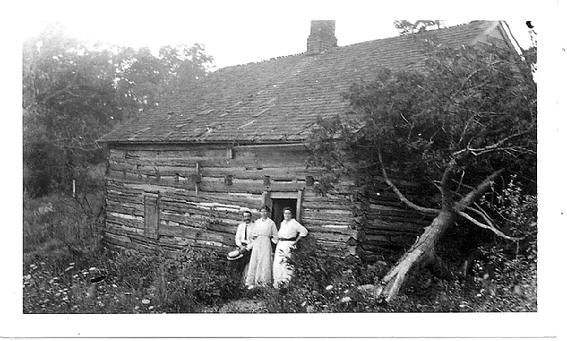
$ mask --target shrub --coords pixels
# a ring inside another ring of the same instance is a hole
[[[500,239],[496,239],[493,243],[479,248],[480,257],[476,260],[473,268],[475,281],[483,283],[490,294],[495,297],[495,302],[484,307],[485,310],[528,311],[537,311],[537,299],[536,295],[537,279],[537,197],[524,192],[520,184],[514,175],[499,194],[491,201],[484,199],[484,204],[497,214],[501,228],[511,235],[522,237],[519,242],[512,242]]]
[[[157,267],[153,283],[153,296],[157,298],[162,310],[170,312],[198,312],[202,306],[208,306],[219,305],[232,299],[237,299],[241,297],[240,275],[230,266],[226,260],[214,251],[193,249],[188,249],[183,252],[179,252],[173,258],[162,258]]]
[[[374,283],[375,279],[379,278],[383,275],[386,267],[362,263],[359,258],[354,257],[340,258],[327,253],[316,240],[309,236],[302,240],[298,247],[289,259],[289,263],[294,267],[294,275],[286,288],[270,292],[266,298],[269,312],[350,312],[379,311],[385,309],[363,291],[358,289],[361,285]]]
[[[149,287],[154,282],[156,269],[162,260],[159,254],[150,254],[144,253],[134,250],[123,250],[119,251],[113,250],[109,250],[104,253],[103,257],[106,269],[108,269],[109,275],[113,277],[120,285],[128,289],[142,291]]]
[[[101,248],[99,229],[102,223],[100,217],[84,210],[79,201],[71,197],[60,194],[53,194],[39,199],[24,198],[23,234],[24,250],[24,262],[29,264],[32,260],[42,261],[58,270],[65,268],[69,262],[76,262],[84,258],[89,258],[94,251]],[[90,195],[90,202],[92,207],[96,207],[97,212],[102,212],[102,192]]]

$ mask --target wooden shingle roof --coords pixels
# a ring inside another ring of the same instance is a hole
[[[197,87],[181,92],[177,96],[164,99],[158,109],[142,115],[133,121],[118,127],[102,138],[101,142],[130,143],[237,142],[242,143],[267,142],[291,142],[305,139],[317,118],[343,113],[349,107],[342,95],[354,82],[374,80],[379,70],[386,67],[395,70],[420,67],[424,61],[424,56],[412,35],[408,35],[365,42],[331,49],[325,53],[317,55],[300,54],[277,58],[261,62],[223,68],[210,74],[202,80]],[[447,45],[473,44],[479,41],[486,41],[488,37],[506,40],[499,22],[489,21],[475,21],[467,24],[434,31],[438,40]]]

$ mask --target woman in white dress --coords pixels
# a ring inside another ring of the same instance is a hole
[[[269,211],[269,207],[263,207],[260,212],[262,217],[255,221],[251,233],[251,237],[253,245],[245,283],[248,289],[252,289],[256,286],[265,286],[270,284],[272,279],[272,247],[271,243],[277,243],[277,229],[274,221],[268,218]]]
[[[292,250],[295,249],[297,242],[303,237],[307,236],[308,232],[306,228],[297,222],[292,216],[291,209],[286,207],[283,211],[284,219],[281,223],[277,236],[278,236],[278,242],[276,247],[273,266],[274,286],[277,289],[286,285],[290,280],[293,273],[293,270],[290,264],[288,264],[287,260],[291,255]]]

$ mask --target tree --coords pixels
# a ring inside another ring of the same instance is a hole
[[[395,28],[399,30],[401,35],[404,35],[414,33],[418,33],[423,32],[431,28],[435,28],[438,29],[442,27],[442,24],[440,20],[417,20],[413,22],[406,20],[395,20],[394,23]]]
[[[372,195],[387,185],[407,207],[418,211],[432,219],[422,234],[375,287],[375,294],[389,301],[396,296],[411,270],[426,267],[439,276],[445,275],[443,262],[435,251],[439,239],[458,221],[464,221],[493,232],[500,237],[509,240],[517,240],[522,236],[509,236],[498,228],[498,222],[477,202],[489,191],[497,191],[504,179],[514,174],[522,184],[531,185],[535,184],[537,107],[536,86],[532,78],[530,66],[511,51],[491,46],[480,45],[475,47],[463,46],[457,48],[431,47],[426,51],[427,61],[421,71],[397,71],[383,70],[375,81],[353,85],[346,97],[350,101],[352,111],[330,120],[321,120],[313,131],[309,144],[313,154],[311,164],[329,169],[329,174],[320,180],[321,192],[331,191],[339,178],[346,176],[353,178],[363,198]],[[389,174],[395,174],[397,179],[410,180],[420,185],[421,196],[413,199],[402,192]]]
[[[78,41],[64,37],[58,27],[51,27],[36,38],[28,40],[24,45],[23,66],[24,165],[26,170],[25,187],[31,195],[45,194],[52,187],[76,176],[75,172],[85,171],[85,165],[95,164],[103,160],[102,150],[96,143],[96,139],[109,130],[115,120],[120,118],[122,112],[117,108],[114,84],[115,72],[109,51],[92,51]]]
[[[146,48],[139,49],[116,47],[89,46],[65,36],[59,27],[48,27],[42,34],[25,42],[23,53],[23,109],[24,131],[24,185],[28,193],[33,196],[43,195],[60,186],[69,186],[71,179],[77,179],[79,186],[88,186],[86,174],[92,166],[104,161],[103,151],[96,141],[104,134],[108,132],[119,122],[136,116],[141,112],[155,109],[163,96],[175,92],[180,87],[189,87],[208,72],[212,60],[197,43],[193,46],[162,47],[159,56],[155,56]]]
[[[196,44],[192,46],[165,46],[160,49],[158,56],[154,56],[149,48],[142,48],[137,50],[132,48],[123,48],[116,54],[117,74],[116,86],[119,99],[125,111],[125,120],[136,118],[139,113],[150,109],[154,109],[159,105],[159,101],[165,96],[173,94],[182,89],[190,88],[196,82],[207,74],[212,63],[212,57],[206,54],[202,45]]]

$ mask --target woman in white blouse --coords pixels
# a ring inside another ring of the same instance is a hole
[[[291,256],[292,249],[295,249],[297,242],[303,237],[307,236],[308,232],[306,228],[300,224],[292,217],[292,213],[290,208],[286,207],[283,211],[284,220],[282,221],[277,235],[278,239],[274,257],[273,270],[274,282],[273,284],[276,289],[286,285],[292,277],[293,270],[286,260]]]
[[[257,286],[264,286],[269,285],[272,279],[272,243],[277,243],[277,231],[275,222],[268,217],[269,211],[269,207],[263,207],[260,211],[261,217],[255,221],[250,233],[253,245],[247,272],[245,283],[249,290]]]

